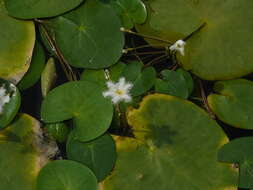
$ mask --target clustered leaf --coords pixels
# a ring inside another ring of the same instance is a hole
[[[39,0],[0,0],[0,170],[0,189],[7,190],[136,190],[150,189],[165,190],[171,189],[182,190],[236,190],[240,188],[253,189],[253,139],[252,135],[253,117],[252,47],[253,41],[253,15],[250,10],[253,6],[253,0],[235,1],[207,0],[203,1],[193,0]]]

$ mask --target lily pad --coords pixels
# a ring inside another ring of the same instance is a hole
[[[20,81],[23,76],[27,71],[29,67],[32,55],[34,45],[35,41],[35,30],[33,22],[29,21],[18,20],[10,17],[5,9],[3,0],[0,0],[0,28],[2,29],[0,32],[1,39],[0,40],[0,77],[12,81],[15,85]],[[16,52],[14,57],[13,52]]]
[[[189,84],[188,82],[189,78],[192,81],[191,77],[186,79],[184,74],[183,74],[181,70],[180,72],[168,70],[164,70],[161,72],[162,78],[163,79],[157,79],[155,84],[155,88],[156,92],[161,93],[167,94],[179,97],[185,99],[187,99],[189,96],[191,92],[192,84]]]
[[[56,43],[59,47],[66,60],[73,66],[81,68],[97,69],[109,67],[117,62],[121,56],[124,43],[124,36],[120,29],[121,25],[120,20],[110,5],[102,3],[98,0],[86,0],[87,1],[77,9],[51,20],[55,36]]]
[[[14,121],[3,130],[1,130],[0,135],[0,142],[5,142],[10,141],[17,142],[25,146],[24,149],[28,150],[26,151],[31,151],[36,152],[39,157],[37,162],[38,166],[42,167],[43,166],[48,162],[50,158],[54,157],[57,153],[58,152],[58,148],[55,142],[50,139],[48,139],[44,137],[43,132],[40,126],[40,122],[28,114],[21,113],[16,116],[16,117]]]
[[[116,159],[116,149],[114,141],[110,135],[108,134],[104,134],[104,135],[92,141],[84,143],[74,139],[72,134],[71,136],[70,134],[67,144],[67,156],[69,160],[71,160],[79,162],[89,167],[94,173],[99,181],[102,181],[112,170],[114,166]]]
[[[21,99],[19,91],[16,87],[16,86],[6,80],[0,79],[0,128],[4,128],[5,127],[13,120],[19,109],[21,101]]]
[[[48,162],[49,158],[48,152],[52,150],[52,146],[48,146],[42,143],[42,134],[39,127],[39,122],[30,116],[26,114],[19,114],[13,122],[5,129],[0,131],[0,169],[5,172],[1,172],[0,177],[1,182],[0,185],[0,189],[7,189],[14,190],[18,189],[23,190],[36,190],[36,179],[40,169]]]
[[[149,90],[154,86],[156,76],[156,72],[154,68],[153,67],[149,67],[142,69],[143,65],[143,63],[137,61],[133,61],[127,64],[120,62],[106,70],[107,71],[101,70],[87,70],[82,73],[81,80],[86,81],[93,82],[103,87],[106,87],[106,82],[109,80],[116,82],[122,77],[124,77],[125,78],[127,82],[131,82],[133,84],[133,88],[131,89],[130,94],[133,96],[139,96],[145,93]],[[106,79],[106,75],[108,75],[108,79]]]
[[[57,75],[55,63],[53,58],[50,58],[47,62],[45,67],[41,75],[41,86],[42,96],[45,97],[48,93],[54,86],[57,78]]]
[[[253,82],[243,79],[236,79],[238,80],[223,81],[217,82],[214,87],[217,94],[213,94],[209,95],[208,100],[210,107],[220,120],[232,126],[247,129],[253,129],[253,118],[252,114],[253,110],[253,98],[251,94],[253,93]]]
[[[84,81],[93,82],[103,87],[105,87],[106,81],[107,81],[106,79],[106,75],[104,70],[103,69],[97,70],[90,70],[88,69],[84,71],[81,76],[81,80]]]
[[[49,92],[42,104],[41,117],[44,122],[51,123],[60,122],[66,120],[73,119],[75,129],[74,129],[76,138],[81,141],[88,141],[94,139],[99,136],[106,132],[110,125],[112,119],[113,113],[113,107],[111,101],[107,99],[102,96],[103,88],[99,86],[94,83],[83,81],[77,81],[75,82],[69,82],[62,85],[56,88]]]
[[[224,162],[235,163],[239,164],[240,168],[239,186],[240,188],[251,189],[253,188],[253,153],[252,149],[253,145],[253,138],[251,137],[242,137],[244,138],[240,138],[233,140],[227,144],[224,145],[219,151],[218,157],[219,161]]]
[[[149,67],[142,69],[143,65],[143,63],[136,61],[134,61],[126,64],[122,63],[119,63],[110,69],[111,73],[110,71],[111,78],[115,81],[119,80],[119,78],[124,77],[125,79],[133,84],[133,88],[131,89],[130,94],[133,96],[137,96],[141,95],[145,93],[152,88],[155,82],[156,75],[156,71],[153,67]]]
[[[48,190],[57,189],[61,190],[65,189],[70,190],[97,190],[97,181],[95,176],[90,169],[83,165],[73,161],[65,160],[57,160],[59,161],[54,161],[46,165],[40,172],[37,182],[37,190]]]
[[[202,189],[211,190],[224,190],[228,189],[237,190],[237,173],[229,164],[219,163],[217,160],[217,154],[218,150],[224,143],[228,142],[228,139],[220,127],[215,121],[211,119],[206,112],[197,106],[190,102],[173,96],[158,94],[153,94],[145,97],[138,109],[131,109],[128,113],[128,122],[132,127],[135,138],[119,137],[116,140],[117,154],[118,156],[114,170],[111,176],[106,179],[103,183],[103,190],[116,190],[120,189],[124,190],[141,189],[157,189],[161,190],[176,189],[181,190],[185,189],[190,190]]]
[[[70,0],[72,1],[66,0],[37,0],[5,0],[6,7],[8,11],[9,15],[19,18],[24,19],[43,18],[47,17],[51,17],[59,15],[77,7],[83,0]]]
[[[253,71],[253,65],[251,64],[253,61],[252,49],[253,38],[252,34],[253,24],[252,22],[253,16],[248,10],[253,6],[253,1],[249,0],[243,1],[221,1],[213,0],[199,1],[191,0],[187,1],[183,0],[157,0],[155,1],[148,1],[150,9],[150,15],[148,20],[141,31],[147,34],[162,38],[169,42],[173,43],[178,40],[188,37],[192,32],[197,31],[194,35],[187,39],[185,49],[185,56],[177,55],[180,61],[185,69],[190,70],[195,74],[200,77],[207,80],[222,80],[240,77],[248,74]],[[201,30],[197,30],[202,26],[203,26]]]
[[[135,24],[143,24],[145,21],[147,17],[147,11],[144,3],[140,0],[111,0],[110,2],[113,7],[117,13],[121,18],[122,24],[125,28],[129,29],[133,28]]]
[[[0,188],[3,189],[8,189],[13,190],[17,189],[24,190],[35,190],[36,188],[36,178],[40,167],[37,166],[39,160],[38,156],[35,152],[29,151],[27,151],[27,147],[19,143],[15,142],[1,142],[0,145],[0,168],[5,172],[1,172],[0,177],[1,182],[0,184]]]
[[[18,83],[18,87],[20,90],[24,90],[29,88],[35,84],[39,79],[45,65],[46,57],[45,59],[45,54],[43,48],[39,42],[36,42],[34,49],[33,55],[29,70],[27,72],[20,82]]]

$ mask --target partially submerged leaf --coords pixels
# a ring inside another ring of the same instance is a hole
[[[212,94],[208,96],[208,103],[213,112],[216,114],[219,119],[228,124],[237,127],[247,129],[253,129],[253,118],[252,114],[253,110],[253,82],[243,79],[235,79],[237,80],[222,81],[215,83],[214,89],[217,94]]]
[[[54,86],[57,78],[56,68],[55,63],[53,58],[50,58],[47,62],[47,63],[41,75],[41,86],[42,96],[45,97],[48,93]]]
[[[112,119],[113,111],[113,107],[111,101],[107,99],[102,96],[103,88],[99,86],[94,83],[83,81],[79,81],[75,82],[69,82],[62,85],[56,88],[49,92],[42,104],[41,117],[44,122],[51,123],[58,122],[66,120],[73,119],[75,135],[78,140],[83,141],[88,141],[94,139],[99,136],[103,134],[109,127]]]
[[[22,79],[18,84],[18,88],[21,90],[24,90],[29,88],[35,84],[40,78],[42,72],[45,65],[45,60],[46,62],[45,54],[42,45],[38,42],[36,42],[34,49],[31,63],[29,69],[25,75]]]
[[[62,122],[60,122],[58,123],[46,124],[44,127],[44,128],[51,138],[55,139],[57,142],[62,143],[66,142],[67,140],[67,138],[69,134],[70,130],[66,124]]]

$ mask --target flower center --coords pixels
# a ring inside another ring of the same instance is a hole
[[[125,94],[124,93],[124,91],[122,90],[116,90],[116,94],[121,95]]]

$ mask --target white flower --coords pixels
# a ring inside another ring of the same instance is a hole
[[[112,81],[107,82],[108,91],[103,92],[103,96],[106,97],[111,97],[113,103],[116,104],[122,101],[129,102],[132,100],[130,93],[130,91],[133,86],[131,83],[127,82],[126,81],[124,77],[121,77],[117,83],[113,83]]]
[[[6,93],[5,85],[4,85],[0,87],[0,115],[3,111],[3,109],[4,105],[10,101],[10,95]]]
[[[176,51],[180,52],[183,57],[185,55],[184,51],[184,47],[186,44],[186,42],[182,40],[180,40],[176,41],[172,46],[171,45],[169,49],[172,51]]]

